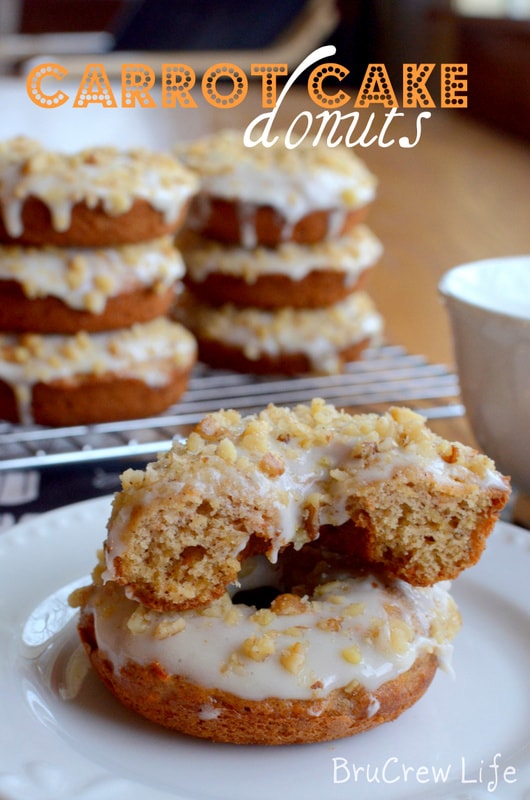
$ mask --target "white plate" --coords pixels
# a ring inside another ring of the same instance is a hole
[[[99,498],[45,514],[16,527],[0,537],[0,800],[261,800],[330,800],[356,797],[362,800],[407,800],[432,797],[471,800],[491,798],[526,800],[530,797],[530,534],[499,522],[480,563],[457,580],[453,589],[465,623],[457,639],[454,658],[455,678],[439,672],[424,698],[395,722],[353,738],[325,744],[274,748],[221,745],[185,738],[159,728],[124,710],[90,673],[76,699],[63,700],[59,691],[66,660],[76,645],[75,618],[65,602],[68,592],[90,572],[104,536],[110,498]]]

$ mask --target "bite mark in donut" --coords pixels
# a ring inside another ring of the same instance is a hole
[[[256,416],[243,418],[234,410],[206,416],[184,443],[177,443],[144,471],[128,471],[122,476],[123,490],[115,498],[106,541],[107,578],[127,587],[128,594],[153,608],[182,610],[207,604],[223,594],[227,585],[236,579],[243,558],[262,551],[273,564],[289,545],[297,549],[320,536],[321,529],[337,531],[336,550],[351,549],[350,555],[384,567],[389,574],[419,586],[454,577],[479,559],[487,537],[509,495],[509,481],[496,471],[492,462],[469,447],[453,445],[432,433],[420,416],[401,408],[382,415],[349,415],[315,399],[310,406],[299,406],[292,410],[271,406]],[[200,557],[191,563],[181,557],[197,545],[202,548]],[[331,532],[326,543],[332,550],[336,540]]]

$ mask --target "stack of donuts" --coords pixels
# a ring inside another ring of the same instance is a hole
[[[350,415],[314,398],[310,405],[288,409],[272,405],[246,418],[233,409],[206,415],[189,435],[142,470],[127,470],[122,476],[122,490],[115,495],[100,563],[94,570],[92,584],[73,593],[70,604],[80,607],[79,633],[95,673],[125,706],[161,725],[186,734],[221,742],[274,745],[325,741],[356,734],[397,718],[423,696],[439,667],[449,668],[453,639],[460,626],[460,615],[450,593],[450,581],[477,562],[510,491],[509,482],[485,455],[435,435],[421,417],[406,409],[393,408],[383,415]],[[69,671],[74,686],[76,655]]]
[[[196,177],[171,156],[141,149],[122,151],[112,147],[95,147],[71,154],[48,151],[39,143],[22,136],[0,143],[0,419],[57,426],[91,423],[146,416],[160,412],[181,396],[196,358],[196,342],[188,330],[168,316],[181,288],[185,266],[173,240],[182,225],[192,196],[198,187]]]
[[[375,179],[360,160],[345,148],[314,147],[303,142],[289,150],[281,140],[272,147],[246,148],[241,133],[225,129],[208,137],[177,146],[177,154],[200,178],[200,190],[192,202],[187,230],[179,242],[186,264],[187,294],[176,315],[197,337],[201,359],[212,366],[256,373],[340,373],[345,362],[356,359],[366,346],[379,339],[383,323],[370,298],[361,288],[366,272],[381,255],[381,244],[362,222],[375,195]]]

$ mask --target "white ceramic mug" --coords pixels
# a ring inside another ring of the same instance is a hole
[[[490,259],[465,264],[448,271],[441,280],[439,287],[446,304],[452,327],[455,356],[463,400],[470,423],[478,443],[485,453],[495,460],[498,469],[511,476],[515,487],[530,495],[530,255]]]

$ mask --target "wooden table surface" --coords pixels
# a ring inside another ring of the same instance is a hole
[[[437,289],[441,276],[452,267],[472,260],[530,252],[529,190],[530,186],[530,148],[527,144],[481,126],[464,113],[439,111],[430,122],[417,146],[412,150],[369,148],[363,157],[379,178],[379,193],[370,218],[370,224],[383,243],[386,251],[370,278],[369,290],[384,316],[389,340],[403,345],[412,352],[420,352],[432,360],[454,366],[452,343],[448,316]],[[456,418],[431,423],[437,431],[448,438],[476,444],[466,420]]]

